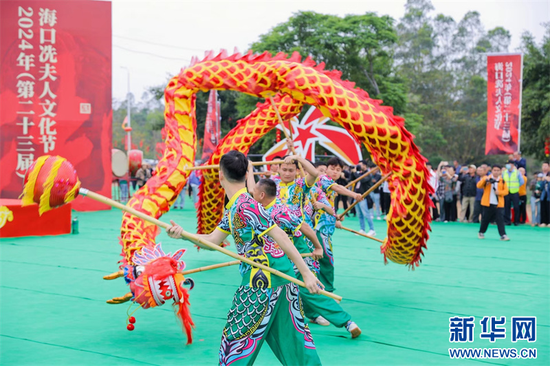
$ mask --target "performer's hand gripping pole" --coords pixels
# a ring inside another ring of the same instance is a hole
[[[305,287],[305,283],[270,267],[257,263],[250,259],[239,255],[197,236],[183,230],[182,237],[196,244],[199,244],[207,247],[213,250],[218,251],[235,259],[241,261],[275,275],[283,278],[302,287]],[[84,188],[80,188],[79,192],[82,196],[86,196],[97,201],[122,210],[165,229],[171,227],[171,225],[158,220],[132,208]],[[337,301],[341,301],[342,297],[326,291],[324,290],[320,290],[320,294],[331,298]]]

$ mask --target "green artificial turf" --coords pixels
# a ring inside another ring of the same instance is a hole
[[[490,226],[485,240],[477,239],[478,224],[435,223],[422,264],[414,271],[393,263],[384,266],[378,243],[338,230],[334,237],[337,294],[343,296],[342,306],[363,330],[363,336],[352,340],[344,329],[310,325],[323,365],[455,365],[489,363],[498,364],[550,365],[550,229],[526,227],[507,227],[510,242],[499,242],[496,227]],[[116,271],[121,251],[118,241],[121,213],[115,210],[93,213],[78,213],[81,234],[52,237],[34,237],[0,240],[0,365],[213,365],[217,363],[221,334],[234,292],[241,280],[236,266],[191,275],[196,284],[191,293],[191,310],[196,327],[193,345],[186,345],[186,340],[170,306],[135,312],[136,330],[128,332],[125,325],[127,305],[107,305],[104,300],[125,294],[128,290],[123,280],[104,281],[101,276]],[[537,360],[450,360],[448,352],[449,347],[508,348],[537,348]],[[190,243],[171,239],[164,232],[158,238],[166,252],[183,247],[189,250],[183,257],[188,269],[233,260],[219,253],[195,250]],[[453,316],[476,316],[475,343],[449,344],[449,319]],[[535,343],[511,342],[510,326],[511,316],[537,316],[537,339]],[[493,343],[479,337],[482,316],[507,316],[507,338]],[[170,212],[162,220],[172,219],[191,230],[197,226],[193,208]],[[279,363],[265,344],[257,360],[257,365],[275,365]],[[377,237],[385,236],[385,222],[375,221]],[[351,218],[344,222],[349,227],[359,229],[358,220]]]

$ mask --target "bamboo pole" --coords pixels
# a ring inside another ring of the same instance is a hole
[[[352,229],[342,226],[343,227],[339,227],[342,229],[364,237],[377,241],[381,243],[384,243],[384,240],[379,239],[375,237],[364,234]]]
[[[181,272],[179,272],[183,275],[186,275],[216,269],[231,266],[236,265],[241,263],[241,261],[229,261],[231,262],[226,262],[197,268]],[[310,257],[313,255],[310,253],[304,253],[300,255],[303,257]]]
[[[277,116],[279,122],[283,130],[286,139],[291,142],[289,145],[289,147],[293,155],[297,155],[293,145],[292,146],[292,140],[287,131],[281,116],[273,98],[274,97],[269,97],[271,103],[274,109]],[[300,162],[298,162],[298,165],[300,172],[305,181],[306,177],[305,171],[304,169]],[[315,199],[312,195],[311,197],[311,201],[313,204],[317,201]],[[291,126],[289,123],[289,131],[291,131]]]
[[[179,272],[183,275],[194,274],[192,273],[202,272],[214,269],[231,266],[236,265],[241,263],[241,261],[237,260],[234,261],[226,262],[197,268],[181,272]]]
[[[213,250],[218,251],[231,257],[283,278],[300,286],[305,287],[305,283],[283,273],[277,270],[259,263],[257,263],[250,259],[239,255],[217,245],[198,236],[185,231],[183,231],[182,236],[193,243],[208,247]],[[171,225],[158,220],[145,214],[131,207],[127,206],[94,192],[88,190],[84,188],[80,188],[79,192],[82,196],[86,196],[97,201],[122,210],[151,223],[165,229],[169,228]],[[320,293],[325,296],[332,298],[337,301],[341,301],[343,299],[339,296],[321,289]]]
[[[287,131],[281,116],[273,98],[269,97],[271,103],[274,109],[278,119],[279,123],[281,126],[283,130],[285,137],[289,143],[293,141],[292,140]],[[305,180],[306,175],[304,170],[301,164],[298,161],[298,166],[301,174],[304,178]],[[293,155],[297,155],[293,145],[290,143],[289,147]],[[289,126],[289,131],[291,127],[292,126]]]
[[[217,164],[215,165],[206,165],[191,167],[186,166],[184,167],[184,171],[202,170],[211,169],[219,169],[219,165]],[[285,162],[282,160],[274,160],[276,161],[262,162],[252,162],[252,165],[255,166],[271,165],[276,164],[282,164]]]
[[[373,174],[379,170],[379,167],[374,167],[376,168],[372,169],[354,180],[348,183],[345,187],[346,188],[348,188],[352,186],[361,180],[370,175]]]
[[[369,194],[380,186],[385,181],[390,177],[391,173],[388,173],[368,190],[366,192],[362,194],[362,198],[365,199]],[[342,217],[360,202],[356,201],[348,207],[341,215],[337,216]]]
[[[253,175],[267,175],[269,176],[273,174],[274,173],[272,173],[269,171],[259,171],[257,172],[253,172]]]

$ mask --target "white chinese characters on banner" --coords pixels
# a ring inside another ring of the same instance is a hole
[[[26,172],[35,159],[35,154],[52,153],[55,148],[56,135],[55,122],[57,102],[53,102],[57,96],[55,92],[56,88],[57,73],[55,65],[58,61],[58,55],[56,47],[56,37],[57,11],[52,9],[40,8],[36,17],[35,8],[18,6],[18,39],[20,52],[16,60],[16,65],[21,70],[16,79],[17,96],[19,105],[16,125],[21,127],[21,131],[17,138],[17,161],[16,174],[23,179]],[[35,108],[34,99],[37,95],[42,111],[39,115],[40,119],[38,125],[39,131],[32,130],[35,125]],[[37,16],[39,25],[39,40],[38,49],[35,48],[33,26]],[[41,145],[40,151],[36,151],[35,144]],[[38,135],[37,142],[33,136],[33,132]]]
[[[511,140],[510,125],[509,115],[510,109],[510,105],[512,101],[512,78],[513,62],[511,61],[505,63],[504,86],[504,96],[503,100],[504,108],[504,115],[502,141],[507,142]]]
[[[495,105],[495,111],[494,126],[495,130],[499,130],[502,123],[502,100],[503,78],[503,62],[495,63],[495,98],[496,96]]]
[[[34,157],[33,137],[31,134],[30,127],[34,126],[33,117],[33,101],[32,99],[35,95],[36,78],[32,73],[35,66],[35,55],[31,53],[34,48],[32,44],[34,33],[32,27],[34,22],[32,18],[34,11],[31,7],[25,8],[18,6],[18,37],[19,43],[18,48],[21,50],[16,60],[16,65],[20,71],[16,79],[17,96],[19,106],[17,112],[18,116],[16,125],[21,127],[21,134],[17,136],[16,142],[17,144],[17,162],[16,173],[19,177],[23,178],[27,170],[34,161]]]
[[[41,74],[39,79],[42,83],[42,92],[39,96],[41,106],[43,110],[39,124],[40,132],[39,142],[42,146],[45,154],[51,153],[55,148],[55,144],[57,132],[55,128],[56,123],[54,119],[56,116],[56,108],[57,104],[53,101],[57,96],[52,89],[57,78],[57,74],[55,64],[59,61],[57,60],[56,37],[56,29],[54,28],[57,23],[57,11],[46,8],[39,8],[40,41],[39,68]]]

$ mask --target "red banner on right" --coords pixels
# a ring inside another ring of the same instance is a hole
[[[520,142],[522,78],[522,54],[503,54],[499,55],[487,55],[487,62],[488,79],[487,84],[487,99],[488,103],[487,116],[486,155],[509,154],[519,150]]]

